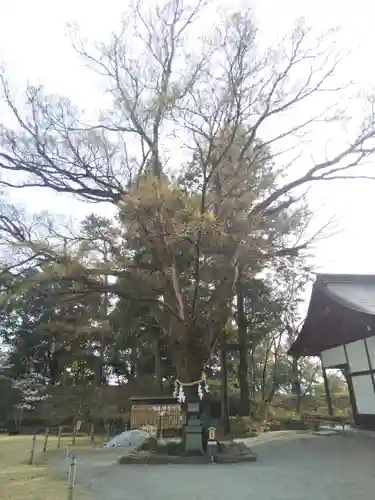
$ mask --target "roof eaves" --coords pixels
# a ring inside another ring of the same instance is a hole
[[[313,288],[319,289],[321,291],[335,302],[347,308],[367,315],[373,317],[375,315],[370,312],[365,308],[359,305],[354,303],[348,299],[346,299],[329,289],[327,285],[330,283],[341,283],[344,281],[326,281],[321,278],[322,275],[317,277],[317,279],[313,286]],[[375,279],[374,284],[375,286]]]
[[[368,284],[375,284],[375,274],[328,274],[322,273],[324,274],[317,274],[316,279],[324,282],[328,284],[331,283],[345,283]]]

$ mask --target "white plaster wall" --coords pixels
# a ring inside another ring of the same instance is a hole
[[[321,356],[323,367],[327,368],[332,367],[346,363],[346,359],[345,355],[344,346],[338,346],[333,348],[328,349],[321,352]]]
[[[374,337],[370,337],[366,339],[366,341],[370,357],[370,358],[372,369],[375,369],[375,335]]]
[[[348,357],[349,367],[351,373],[356,372],[366,371],[370,369],[369,366],[364,340],[358,340],[360,341],[353,342],[346,345],[346,349]]]
[[[371,375],[358,375],[352,377],[353,385],[357,408],[358,413],[367,415],[370,414],[375,415],[375,394]]]

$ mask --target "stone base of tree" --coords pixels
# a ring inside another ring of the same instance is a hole
[[[170,455],[163,453],[152,451],[136,451],[119,459],[119,464],[147,464],[151,465],[166,464],[198,464],[223,463],[256,462],[256,456],[244,443],[224,442],[219,442],[216,452],[212,455],[209,453],[204,453],[192,456],[186,455]]]

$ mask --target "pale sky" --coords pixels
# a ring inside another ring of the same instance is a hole
[[[85,69],[72,49],[68,35],[67,24],[73,21],[80,25],[84,34],[91,39],[104,39],[106,35],[117,28],[121,16],[126,6],[126,0],[108,0],[104,2],[86,0],[55,2],[48,0],[2,2],[0,20],[0,60],[5,62],[13,82],[22,90],[26,77],[33,83],[43,83],[48,91],[66,95],[83,108],[95,107],[98,97],[99,87],[92,74]],[[341,30],[337,36],[338,45],[351,50],[352,54],[344,66],[348,81],[353,78],[375,86],[375,67],[373,63],[373,48],[375,44],[375,3],[367,0],[282,0],[253,0],[254,14],[262,35],[270,41],[279,32],[286,32],[294,19],[304,16],[315,29],[323,31],[330,27],[340,26]],[[317,220],[323,223],[333,215],[339,218],[338,228],[340,233],[316,245],[314,263],[319,272],[365,273],[375,273],[375,260],[372,255],[375,244],[372,227],[372,220],[375,213],[375,181],[359,181],[347,183],[342,181],[316,184],[310,195],[310,202],[317,214]],[[15,192],[14,199],[25,204],[29,211],[47,210],[53,212],[75,215],[88,213],[95,208],[75,201],[67,203],[65,199],[45,190],[32,191]],[[228,0],[219,3],[227,3],[234,9],[236,4],[249,6],[250,2]]]

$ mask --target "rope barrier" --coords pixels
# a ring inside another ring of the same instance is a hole
[[[174,382],[183,387],[189,387],[193,386],[198,385],[207,381],[207,377],[205,373],[203,372],[201,377],[202,378],[196,381],[186,383],[182,382],[178,379],[174,380],[176,381]]]
[[[184,402],[186,399],[183,388],[188,387],[198,386],[198,394],[200,399],[203,399],[204,392],[208,393],[209,389],[207,383],[207,378],[205,372],[202,372],[202,376],[199,380],[190,382],[182,382],[178,379],[175,380],[175,386],[174,395],[179,402]]]

